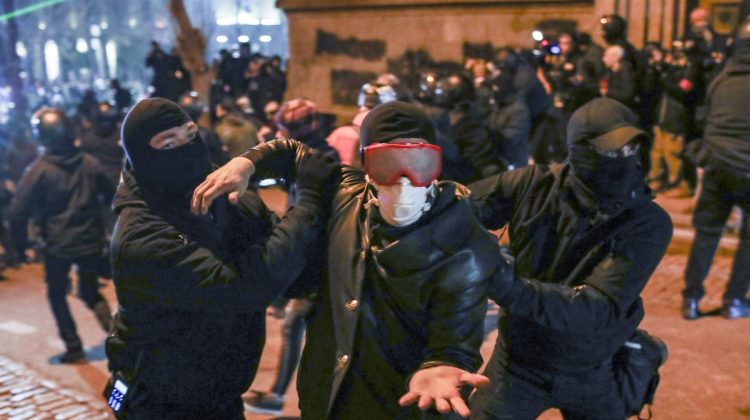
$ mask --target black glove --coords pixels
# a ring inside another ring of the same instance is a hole
[[[500,252],[500,257],[498,267],[491,279],[488,291],[489,298],[501,306],[507,307],[512,304],[513,288],[516,278],[514,258],[504,252]]]
[[[323,186],[335,170],[339,168],[339,162],[335,160],[332,156],[316,151],[307,154],[302,157],[298,167],[296,184],[299,189],[308,191],[321,192]]]

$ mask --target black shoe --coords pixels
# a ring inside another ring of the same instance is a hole
[[[273,415],[277,416],[282,413],[285,398],[276,394],[253,391],[253,395],[249,397],[243,397],[245,410],[252,413]]]
[[[737,299],[725,300],[722,309],[722,316],[727,319],[736,319],[746,317],[750,317],[750,302],[746,299],[741,299]]]
[[[700,315],[698,308],[699,299],[691,298],[686,298],[683,300],[682,313],[682,317],[687,320],[693,320],[697,319]]]
[[[83,363],[87,361],[85,353],[83,349],[69,349],[59,357],[60,362],[64,364],[74,364]]]

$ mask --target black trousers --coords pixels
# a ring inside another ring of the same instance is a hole
[[[503,339],[499,336],[495,349],[484,373],[490,380],[490,384],[477,390],[470,401],[471,419],[511,419],[518,420],[535,419],[544,411],[551,408],[559,408],[565,419],[585,419],[598,420],[617,419],[622,420],[626,418],[615,380],[611,362],[577,372],[569,373],[554,373],[546,366],[533,366],[517,361],[509,360]]]
[[[69,270],[74,263],[78,266],[78,295],[90,309],[97,303],[104,300],[99,291],[98,278],[98,267],[100,256],[96,255],[70,258],[63,258],[48,254],[44,256],[45,279],[47,286],[47,297],[61,337],[65,340],[75,337],[77,338],[76,326],[71,314],[67,300],[67,296],[70,285]]]
[[[701,186],[701,191],[693,217],[693,223],[696,229],[696,233],[691,249],[685,273],[686,286],[683,292],[685,298],[700,299],[705,293],[703,283],[709,271],[726,223],[735,205],[740,207],[743,213],[740,231],[740,241],[734,257],[732,270],[724,296],[724,300],[742,298],[747,294],[750,283],[750,206],[750,174],[744,174],[721,168],[717,165],[709,165],[705,171]]]

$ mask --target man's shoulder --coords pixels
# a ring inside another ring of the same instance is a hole
[[[112,239],[112,248],[120,260],[141,261],[164,258],[184,243],[184,239],[176,228],[148,211],[145,207],[132,206],[124,208],[120,212]]]

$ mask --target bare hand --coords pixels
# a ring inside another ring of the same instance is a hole
[[[250,178],[254,172],[254,165],[249,159],[242,157],[236,157],[220,168],[208,175],[206,179],[194,190],[191,205],[192,212],[196,214],[206,214],[208,211],[212,202],[222,194],[229,193],[229,202],[236,204],[238,197],[247,190],[248,183]]]
[[[489,379],[482,375],[470,373],[462,369],[451,366],[437,366],[417,371],[412,377],[409,383],[409,391],[399,399],[400,406],[407,406],[417,402],[420,410],[427,410],[434,404],[438,412],[445,414],[453,411],[462,416],[467,418],[471,413],[459,392],[459,387],[463,385],[470,385],[474,387],[484,386],[489,383]]]

